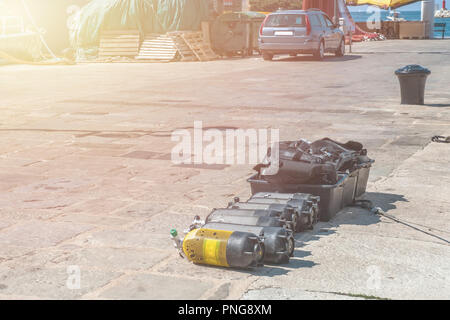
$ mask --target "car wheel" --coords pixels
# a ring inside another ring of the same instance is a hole
[[[324,41],[321,41],[319,45],[319,47],[318,49],[313,55],[315,59],[321,61],[319,60],[323,60],[324,56]]]
[[[339,46],[336,51],[335,53],[335,57],[336,56],[340,57],[345,55],[345,44],[344,39],[342,39]]]
[[[263,53],[263,59],[267,61],[271,61],[273,59],[273,55],[268,53]]]

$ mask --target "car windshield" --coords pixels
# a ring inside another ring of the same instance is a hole
[[[305,16],[302,14],[275,14],[269,16],[265,24],[266,27],[301,27],[305,26]]]

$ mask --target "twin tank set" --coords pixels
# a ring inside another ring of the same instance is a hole
[[[171,235],[181,256],[195,263],[226,267],[247,268],[261,266],[265,263],[272,263],[277,264],[288,263],[295,250],[294,233],[312,229],[317,220],[319,198],[308,194],[256,193],[246,202],[241,202],[239,198],[235,198],[225,209],[214,209],[203,222],[197,215],[189,228],[185,237],[181,241],[176,230],[171,230]]]

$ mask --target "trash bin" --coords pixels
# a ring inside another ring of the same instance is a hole
[[[250,56],[254,54],[252,53],[257,50],[258,50],[259,53],[259,46],[258,42],[259,32],[261,25],[265,19],[267,15],[257,12],[256,12],[249,11],[244,13],[249,17],[250,25],[250,33],[249,42],[250,40],[248,53]]]
[[[211,41],[213,50],[218,54],[224,56],[230,56],[239,55],[244,57],[253,54],[253,50],[258,48],[257,39],[260,26],[265,17],[265,15],[255,12],[229,12],[221,15],[212,23],[211,30]]]
[[[396,70],[395,73],[398,77],[400,83],[401,93],[401,104],[424,105],[424,96],[425,84],[427,76],[431,73],[430,70],[419,65],[408,65]]]

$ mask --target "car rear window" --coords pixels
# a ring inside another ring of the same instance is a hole
[[[301,27],[305,26],[305,15],[303,14],[275,14],[269,16],[265,24],[265,27]]]

